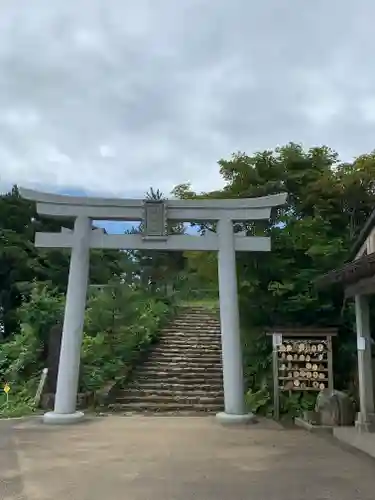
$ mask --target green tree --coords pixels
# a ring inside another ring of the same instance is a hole
[[[306,151],[298,144],[291,143],[271,151],[265,151],[249,156],[244,153],[236,153],[228,160],[219,160],[220,172],[225,182],[223,190],[202,194],[198,196],[217,198],[224,197],[237,198],[261,196],[282,192],[289,193],[287,204],[274,210],[270,221],[253,222],[236,225],[236,229],[246,230],[250,234],[271,236],[273,252],[264,254],[242,253],[237,255],[242,325],[250,331],[262,331],[269,326],[303,326],[340,324],[341,336],[338,345],[344,348],[336,358],[336,368],[343,374],[340,366],[352,360],[351,351],[346,348],[352,326],[350,309],[343,309],[343,296],[341,290],[317,291],[313,283],[315,278],[330,269],[339,267],[348,257],[353,238],[357,235],[374,206],[375,198],[375,153],[360,156],[351,163],[340,163],[337,153],[326,147],[314,147]],[[175,192],[182,197],[196,197],[188,185],[175,187]],[[258,337],[259,356],[264,356],[264,337]],[[202,260],[202,272],[207,272],[208,268]]]
[[[25,200],[20,195],[18,189],[15,185],[10,192],[0,196],[0,318],[4,336],[6,337],[18,331],[19,327],[17,311],[23,299],[23,295],[30,293],[33,281],[49,283],[52,288],[56,288],[61,292],[65,292],[67,284],[70,256],[70,251],[62,250],[42,250],[34,247],[35,231],[44,231],[59,232],[62,226],[72,229],[73,225],[73,220],[59,220],[40,218],[36,211],[35,203]],[[104,284],[114,277],[122,275],[126,266],[128,257],[124,252],[95,250],[91,252],[90,261],[90,282],[94,284]]]

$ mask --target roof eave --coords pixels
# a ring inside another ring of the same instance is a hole
[[[373,210],[359,234],[358,237],[352,246],[350,251],[349,260],[354,260],[356,257],[359,251],[369,235],[371,231],[375,226],[375,210]]]

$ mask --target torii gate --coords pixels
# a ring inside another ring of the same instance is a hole
[[[55,195],[21,188],[20,193],[22,197],[37,202],[37,211],[40,215],[65,219],[70,217],[75,219],[73,231],[62,228],[61,233],[36,233],[35,246],[43,248],[71,248],[71,255],[54,411],[45,413],[43,422],[53,424],[67,424],[81,420],[84,415],[76,410],[80,357],[88,281],[90,248],[111,249],[144,249],[176,251],[218,251],[218,267],[224,394],[224,411],[216,415],[221,423],[240,423],[250,421],[253,415],[245,412],[242,358],[239,318],[235,251],[271,251],[271,246],[269,237],[247,236],[242,233],[234,234],[233,221],[269,220],[272,207],[283,205],[286,201],[287,194],[282,193],[263,197],[243,199],[207,199],[146,201],[138,199],[114,199]],[[168,235],[166,231],[167,220],[186,222],[217,222],[217,233],[210,232],[204,236]],[[92,220],[144,221],[144,234],[106,234],[102,229],[92,230]]]

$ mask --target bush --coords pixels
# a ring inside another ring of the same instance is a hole
[[[40,340],[37,334],[37,330],[26,324],[22,324],[20,333],[15,335],[11,340],[0,344],[0,367],[1,381],[4,385],[7,382],[17,389],[23,388],[25,381],[29,380],[35,376],[40,368],[40,354],[43,348]]]
[[[90,299],[86,316],[86,332],[83,339],[82,356],[81,391],[92,391],[100,389],[109,381],[124,379],[140,357],[156,339],[161,328],[164,323],[174,311],[174,307],[156,298],[151,297],[141,290],[135,290],[125,285],[104,289]]]
[[[15,390],[19,391],[29,386],[28,382],[39,375],[42,368],[43,361],[43,354],[46,341],[50,329],[61,317],[64,305],[64,297],[54,291],[49,291],[47,287],[43,285],[35,284],[31,292],[29,299],[24,301],[18,311],[20,322],[20,332],[15,335],[8,340],[0,344],[0,383],[8,382]]]
[[[28,300],[24,299],[18,313],[21,325],[27,325],[33,329],[35,333],[42,343],[46,343],[52,326],[62,321],[65,304],[65,296],[54,289],[49,289],[46,285],[35,283],[32,289],[30,296]]]
[[[34,402],[34,399],[39,381],[37,377],[33,377],[22,386],[10,383],[10,391],[7,399],[5,392],[0,392],[0,418],[18,417],[28,415],[34,413],[36,410]]]
[[[111,285],[91,295],[88,301],[85,322],[85,330],[82,346],[80,391],[95,391],[102,388],[109,382],[123,379],[147,349],[157,338],[159,330],[175,310],[175,305],[172,299],[165,300],[162,294],[150,295],[147,291],[124,284],[111,283]],[[0,393],[0,416],[14,416],[34,411],[33,401],[44,361],[45,347],[51,327],[60,321],[63,315],[65,300],[64,296],[42,285],[35,284],[29,299],[24,301],[19,311],[21,331],[8,341],[0,344],[0,383],[8,382],[11,388],[7,405],[5,393]]]
[[[245,403],[248,410],[254,413],[269,413],[269,403],[271,398],[267,387],[266,386],[261,389],[255,392],[253,392],[250,388],[245,395]]]

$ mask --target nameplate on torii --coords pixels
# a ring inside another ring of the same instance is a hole
[[[166,203],[162,200],[146,200],[144,203],[144,210],[143,231],[142,235],[143,239],[164,240],[168,238],[167,231],[167,210]]]

